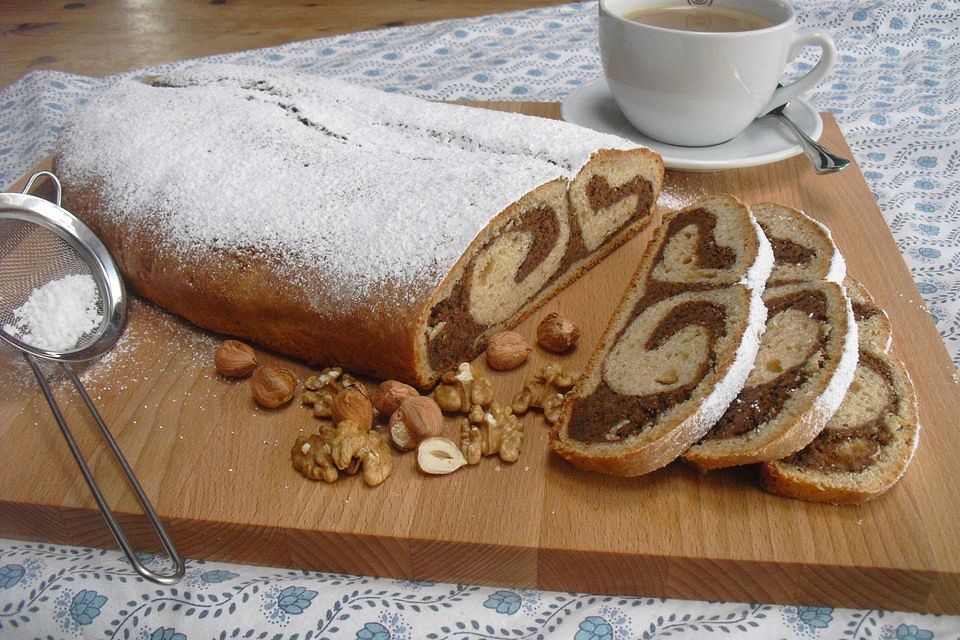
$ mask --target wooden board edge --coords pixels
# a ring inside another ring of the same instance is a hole
[[[539,588],[548,590],[581,591],[604,594],[733,602],[845,607],[850,608],[919,611],[942,614],[960,614],[960,575],[933,571],[729,560],[713,560],[701,558],[638,556],[626,554],[600,554],[557,549],[540,549],[538,570]]]
[[[395,578],[606,595],[859,608],[876,608],[960,615],[960,575],[937,571],[820,565],[598,553],[373,536],[220,524],[221,534],[212,539],[206,522],[173,518],[166,522],[184,557],[272,567]],[[105,548],[117,548],[98,511],[2,502],[0,506],[0,536],[31,541]],[[137,549],[159,550],[148,521],[142,515],[118,514],[118,519]]]

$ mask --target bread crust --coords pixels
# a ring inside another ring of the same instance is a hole
[[[843,282],[848,295],[853,303],[863,305],[873,314],[868,320],[857,323],[860,330],[859,341],[862,348],[867,348],[871,345],[889,354],[892,344],[892,326],[887,312],[877,306],[872,296],[861,282],[848,275]]]

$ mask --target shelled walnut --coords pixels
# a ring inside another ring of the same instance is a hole
[[[341,367],[323,369],[319,375],[310,376],[304,383],[305,390],[301,396],[302,404],[313,406],[314,415],[319,418],[330,418],[332,414],[333,401],[337,394],[347,388],[357,388],[366,395],[363,385],[356,379],[348,373],[344,373]]]
[[[343,420],[337,426],[331,444],[331,456],[333,462],[339,470],[362,469],[364,482],[370,486],[375,486],[383,482],[392,472],[393,464],[389,448],[378,432],[364,428],[352,420]]]
[[[338,479],[339,475],[331,455],[330,439],[333,433],[320,434],[300,435],[297,439],[291,451],[291,455],[294,469],[309,479],[322,480],[328,483],[333,483]]]
[[[441,377],[441,382],[434,390],[432,396],[443,411],[459,413],[468,413],[472,405],[488,406],[492,400],[492,386],[489,379],[480,375],[469,363],[465,362],[459,365],[457,369],[445,372]]]
[[[486,412],[475,410],[480,408],[476,404],[467,418],[461,421],[460,438],[460,449],[469,464],[477,464],[482,456],[497,454],[504,462],[514,462],[518,459],[522,445],[524,434],[522,422],[513,414],[510,408],[503,408],[495,401]]]
[[[564,396],[574,387],[576,376],[571,374],[565,374],[559,365],[552,363],[542,367],[526,385],[523,390],[514,397],[511,408],[515,415],[524,415],[531,407],[543,410],[545,420],[551,425],[558,419]]]

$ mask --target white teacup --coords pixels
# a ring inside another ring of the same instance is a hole
[[[795,11],[783,0],[599,0],[600,50],[607,82],[618,105],[632,125],[648,137],[670,144],[686,146],[704,146],[722,143],[738,135],[757,117],[789,101],[818,83],[832,66],[835,50],[832,38],[821,30],[797,30]],[[647,25],[625,18],[624,14],[643,8],[687,3],[742,10],[765,18],[772,26],[747,31],[719,32],[688,31]],[[808,73],[789,85],[778,88],[786,66],[805,45],[821,46],[821,59]]]

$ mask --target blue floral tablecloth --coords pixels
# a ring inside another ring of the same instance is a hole
[[[144,582],[117,552],[0,540],[0,638],[117,638],[143,640],[251,639],[292,640],[343,638],[354,640],[529,640],[540,638],[591,640],[734,638],[757,640],[796,638],[859,640],[955,640],[960,637],[960,622],[956,617],[801,606],[781,606],[618,597],[493,588],[281,570],[189,560],[185,579],[177,587],[163,588]],[[160,562],[156,557],[144,556],[149,565]]]
[[[116,552],[0,540],[0,638],[133,638],[149,640],[194,640],[198,638],[308,639],[326,637],[372,640],[427,638],[509,639],[558,637],[582,640],[725,637],[913,640],[960,639],[960,617],[823,608],[609,597],[364,578],[189,561],[186,580],[175,588],[158,588],[139,579]],[[943,0],[823,2],[796,0],[802,25],[823,28],[834,34],[840,55],[835,69],[808,98],[816,107],[836,115],[955,363],[960,363],[960,2]],[[34,72],[0,92],[0,184],[8,185],[51,151],[59,129],[72,110],[117,78],[158,73],[171,68],[225,61],[335,76],[391,91],[400,91],[431,99],[504,99],[555,101],[601,74],[596,38],[596,3],[587,3],[360,33],[156,67],[102,80],[54,72]],[[792,70],[808,69],[813,60],[802,53]]]

